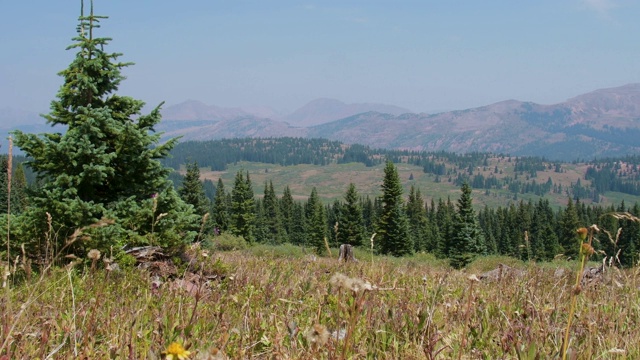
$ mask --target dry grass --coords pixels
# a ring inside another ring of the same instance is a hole
[[[256,256],[249,251],[217,253],[206,259],[227,274],[188,290],[165,278],[158,289],[158,281],[142,270],[132,269],[119,272],[90,271],[89,266],[54,270],[42,282],[18,284],[10,291],[10,301],[25,314],[17,319],[3,354],[12,359],[52,358],[129,359],[159,358],[169,344],[176,342],[184,346],[194,359],[234,358],[318,359],[367,358],[420,359],[447,358],[533,359],[558,358],[570,308],[574,274],[554,275],[554,269],[528,265],[525,276],[470,284],[470,273],[454,271],[442,266],[423,262],[420,258],[364,260],[358,263],[338,264],[335,259],[284,256],[275,250],[272,255]],[[618,273],[615,281],[584,287],[577,301],[568,347],[569,358],[585,359],[640,358],[640,330],[639,273],[635,270]],[[360,287],[350,289],[331,279],[340,273]],[[5,327],[0,335],[4,339],[8,333]],[[6,298],[0,307],[7,310]]]

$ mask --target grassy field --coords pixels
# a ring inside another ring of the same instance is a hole
[[[464,272],[451,269],[425,253],[402,259],[375,257],[360,249],[356,254],[358,263],[338,263],[335,257],[315,257],[294,246],[275,247],[257,246],[244,251],[199,253],[200,277],[187,271],[185,265],[178,265],[177,276],[153,276],[150,271],[134,268],[109,272],[99,268],[91,270],[88,262],[53,270],[42,277],[3,289],[0,359],[165,359],[163,352],[173,341],[185,347],[191,359],[544,359],[558,358],[566,328],[575,279],[570,263],[536,265],[505,258],[480,258]],[[577,296],[576,311],[569,333],[569,359],[640,359],[640,298],[638,269],[623,271],[610,269],[605,281],[583,286]],[[482,273],[497,267],[500,262],[524,271],[495,279],[476,280]]]
[[[241,162],[228,167],[227,171],[211,171],[207,169],[201,169],[201,177],[216,182],[221,177],[228,191],[232,189],[235,175],[239,171],[249,171],[255,194],[259,196],[263,193],[265,181],[272,181],[277,194],[280,196],[285,186],[289,185],[293,197],[298,200],[306,200],[315,186],[322,201],[328,203],[336,199],[342,200],[350,182],[354,183],[360,195],[367,195],[373,198],[381,195],[380,187],[383,177],[384,164],[368,168],[361,163],[333,164],[323,166],[309,165],[283,166],[263,163]],[[449,181],[447,176],[440,176],[440,182],[436,182],[436,175],[424,173],[421,167],[404,163],[396,165],[407,197],[411,184],[419,189],[426,201],[451,198],[454,202],[460,195],[459,187]],[[474,204],[478,210],[486,205],[490,207],[505,206],[515,201],[523,200],[536,202],[540,197],[533,194],[518,194],[517,198],[507,190],[492,190],[487,195],[483,189],[475,189],[473,193]],[[588,186],[590,182],[584,179],[585,166],[565,164],[564,172],[558,173],[551,170],[537,172],[536,182],[543,183],[550,177],[554,184],[570,185],[580,179],[583,185]],[[476,171],[486,177],[493,175],[499,177],[514,176],[513,163],[492,158],[486,170],[480,169]],[[640,201],[640,197],[617,193],[607,193],[602,198],[602,205],[618,204],[624,199],[628,205]],[[549,194],[545,195],[553,207],[567,206],[567,194]],[[501,174],[492,174],[496,165],[504,172]],[[589,198],[580,200],[589,204]],[[412,174],[414,180],[409,180]]]

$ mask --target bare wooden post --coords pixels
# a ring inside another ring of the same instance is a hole
[[[338,260],[346,262],[351,261],[357,262],[357,260],[355,257],[353,250],[353,246],[348,244],[341,244],[339,250],[339,256]]]

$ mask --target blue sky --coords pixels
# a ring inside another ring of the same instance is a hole
[[[130,0],[94,0],[95,14],[108,16],[97,35],[114,38],[107,50],[124,54],[122,60],[137,63],[124,71],[128,78],[121,86],[120,93],[141,99],[152,105],[165,101],[169,105],[192,99],[219,106],[269,106],[281,111],[291,111],[316,98],[327,97],[349,102],[377,102],[401,106],[417,112],[463,109],[511,99],[550,104],[596,89],[640,82],[640,2],[632,0],[546,0],[530,1],[496,0],[352,1]],[[62,82],[56,73],[66,67],[75,54],[64,50],[75,34],[80,0],[0,0],[0,107],[45,112]]]

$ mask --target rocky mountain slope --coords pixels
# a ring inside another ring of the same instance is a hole
[[[305,137],[321,137],[348,143],[358,143],[374,147],[434,151],[441,150],[459,152],[486,151],[516,155],[529,155],[544,156],[550,159],[566,160],[640,153],[640,84],[632,84],[619,87],[598,90],[572,98],[562,103],[547,105],[511,100],[476,108],[432,114],[406,113],[404,109],[381,105],[363,104],[347,105],[335,100],[321,99],[312,102],[288,116],[280,119],[268,120],[248,114],[227,117],[223,120],[212,119],[207,123],[195,123],[190,126],[177,126],[165,112],[165,128],[169,135],[184,135],[184,140],[197,139],[214,139],[234,137],[300,136]],[[331,119],[352,112],[352,114],[339,119]]]
[[[197,101],[188,101],[163,109],[163,121],[156,130],[165,132],[164,137],[182,136],[182,141],[245,137],[319,137],[350,143],[356,143],[382,148],[459,152],[485,151],[515,155],[532,155],[561,160],[569,160],[640,153],[640,83],[598,90],[569,99],[562,103],[547,105],[511,100],[476,108],[432,114],[416,114],[395,106],[376,104],[347,104],[331,99],[317,99],[288,115],[283,115],[270,108],[226,108],[207,105]],[[0,112],[0,128],[4,133],[13,128],[24,128],[31,116],[8,111]]]

